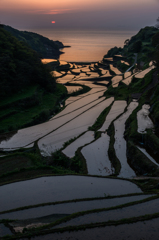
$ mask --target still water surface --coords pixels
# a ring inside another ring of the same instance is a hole
[[[110,195],[112,196],[136,193],[142,193],[142,191],[134,184],[128,181],[123,180],[103,178],[82,176],[71,176],[57,176],[43,177],[35,179],[8,184],[0,187],[0,211],[3,211],[15,208],[32,205],[43,203],[61,201],[76,199],[88,198],[103,197]]]
[[[85,62],[97,61],[102,60],[103,56],[106,54],[109,49],[115,46],[119,47],[123,47],[124,43],[126,39],[130,39],[132,36],[136,34],[136,32],[134,31],[118,31],[96,30],[69,30],[63,29],[65,30],[35,29],[30,29],[29,31],[35,32],[49,38],[49,39],[54,40],[58,40],[62,42],[65,46],[68,45],[72,47],[70,48],[65,48],[62,50],[66,53],[60,56],[60,60],[71,61],[69,62],[73,61],[78,62],[78,61]]]

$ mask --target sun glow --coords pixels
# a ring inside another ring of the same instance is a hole
[[[55,21],[50,22],[53,24],[55,24]]]

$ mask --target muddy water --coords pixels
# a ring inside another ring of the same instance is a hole
[[[126,142],[124,138],[125,124],[125,123],[127,119],[135,108],[139,105],[138,104],[137,102],[131,102],[127,109],[127,111],[118,119],[114,122],[115,130],[115,142],[114,146],[116,153],[117,157],[120,161],[121,165],[121,171],[119,175],[119,177],[130,178],[137,175],[135,173],[132,169],[127,162],[126,151]]]
[[[110,111],[107,116],[105,121],[103,125],[98,131],[106,131],[108,128],[111,122],[118,116],[122,113],[123,113],[124,110],[126,106],[126,101],[115,101]]]
[[[93,175],[109,176],[110,175],[114,173],[114,169],[112,168],[111,163],[109,159],[108,154],[109,141],[110,137],[106,134],[102,133],[102,136],[98,139],[92,143],[83,148],[81,152],[86,160],[87,167],[88,171],[88,174]]]
[[[3,211],[24,206],[34,205],[36,204],[49,202],[62,201],[66,200],[87,198],[102,197],[109,195],[113,196],[114,195],[120,195],[132,193],[141,193],[142,191],[134,184],[128,181],[122,180],[102,178],[91,177],[83,176],[53,176],[51,177],[44,177],[31,180],[23,181],[5,185],[0,187],[0,211]]]

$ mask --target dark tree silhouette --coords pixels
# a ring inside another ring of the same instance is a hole
[[[156,21],[157,21],[156,25],[156,29],[157,27],[159,30],[159,16]]]

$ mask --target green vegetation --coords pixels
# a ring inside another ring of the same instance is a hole
[[[66,86],[80,86],[83,88],[77,91],[71,92],[73,93],[67,94],[70,96],[68,97],[73,96],[79,96],[77,95],[86,93],[91,90],[91,88],[85,85],[77,84],[73,83],[69,83],[69,82],[64,85]]]
[[[37,34],[19,31],[8,27],[0,26],[0,72],[2,79],[0,82],[0,133],[5,133],[0,135],[0,140],[9,139],[16,130],[46,121],[53,115],[60,111],[60,101],[64,101],[69,96],[76,96],[91,90],[86,86],[82,86],[83,88],[77,92],[74,92],[68,95],[66,89],[63,85],[57,84],[53,76],[49,73],[51,68],[57,68],[60,72],[61,68],[58,62],[45,65],[41,63],[39,56],[45,56],[49,53],[45,50],[49,47],[51,54],[59,52],[60,43],[51,41]],[[130,180],[141,188],[143,192],[159,194],[159,179],[153,177],[158,177],[159,171],[158,167],[137,148],[137,144],[143,146],[158,163],[159,155],[159,86],[158,82],[159,58],[159,30],[155,28],[145,27],[129,40],[127,39],[123,48],[112,48],[104,58],[113,57],[115,66],[124,72],[128,69],[127,65],[121,62],[122,58],[114,55],[122,54],[130,64],[134,64],[134,53],[138,53],[137,58],[138,68],[147,69],[150,60],[153,60],[157,68],[148,73],[144,78],[139,79],[134,76],[129,86],[120,82],[118,87],[114,88],[109,84],[104,96],[109,97],[113,96],[116,100],[126,100],[128,105],[136,95],[139,103],[138,107],[134,110],[126,122],[126,128],[124,136],[127,143],[127,153],[128,163],[140,178]],[[50,156],[44,157],[41,155],[36,142],[32,148],[22,149],[12,152],[5,152],[6,156],[0,157],[0,185],[12,182],[35,178],[43,176],[74,174],[79,174],[84,175],[88,173],[85,159],[81,153],[81,147],[77,150],[74,158],[69,158],[61,152],[64,148],[77,138],[73,138],[64,144],[62,149],[55,152]],[[19,239],[54,232],[62,232],[68,230],[77,230],[102,226],[116,225],[128,223],[133,223],[159,217],[159,213],[115,221],[82,225],[56,229],[51,229],[56,225],[77,217],[91,213],[111,210],[134,205],[158,198],[158,194],[150,198],[113,207],[80,212],[67,216],[56,221],[52,220],[50,224],[33,229],[24,229],[23,233],[5,237],[2,239]],[[148,132],[143,134],[137,133],[137,113],[145,103],[150,105],[150,116],[153,121],[155,126],[155,130],[145,130]],[[110,177],[115,178],[120,172],[121,164],[116,155],[114,147],[115,139],[114,137],[115,133],[113,122],[112,121],[107,132],[110,137],[108,155],[114,169],[114,174]],[[94,131],[95,139],[102,135],[97,131],[103,124],[112,106],[112,104],[102,112],[93,125],[88,129]],[[43,203],[33,206],[25,206],[21,208],[7,211],[5,212],[11,212],[36,207],[63,203],[85,201],[93,200],[98,198],[92,199],[75,199],[70,201]],[[9,227],[10,220],[1,220],[0,222]],[[106,195],[100,199],[114,198]],[[65,75],[70,66],[66,64]],[[15,38],[10,35],[5,29],[17,37]],[[116,74],[107,67],[112,75]],[[67,83],[70,87],[75,84]],[[95,64],[96,71],[99,70]],[[3,155],[3,150],[0,154]]]
[[[119,48],[115,47],[109,50],[107,54],[103,58],[112,57],[115,55],[121,55],[125,57],[126,57],[127,61],[129,61],[132,65],[134,61],[134,53],[138,53],[138,57],[137,62],[138,62],[138,66],[143,65],[150,61],[153,57],[156,50],[155,49],[154,42],[157,37],[157,35],[156,36],[154,39],[154,41],[152,40],[156,33],[157,34],[159,34],[159,30],[157,28],[153,27],[146,27],[142,29],[138,32],[138,33],[129,40],[129,39],[126,40],[123,48]]]
[[[113,175],[115,175],[115,176],[119,175],[121,168],[121,164],[119,160],[116,155],[116,153],[114,148],[115,138],[114,139],[115,132],[114,125],[112,122],[111,125],[109,127],[108,132],[107,132],[110,137],[110,139],[108,153],[109,158],[114,169],[115,170]]]
[[[31,85],[36,84],[43,88],[47,91],[52,92],[56,92],[56,84],[54,79],[51,75],[48,70],[41,62],[37,54],[31,49],[26,46],[25,43],[19,41],[14,37],[2,28],[0,28],[0,73],[1,77],[0,88],[0,99],[3,100],[6,96],[15,94],[19,92],[23,89]]]
[[[116,65],[117,67],[122,73],[126,72],[126,70],[131,66],[126,65],[128,64],[123,63],[120,61],[118,61]]]
[[[127,100],[129,98],[129,94],[128,89],[126,85],[124,83],[120,82],[118,88],[114,88],[111,84],[108,89],[105,93],[104,96],[105,94],[107,98],[109,95],[109,97],[114,96],[115,100]]]
[[[114,96],[115,98],[115,100],[126,100],[128,103],[130,99],[131,99],[133,94],[136,93],[142,94],[141,95],[145,93],[147,89],[147,86],[151,84],[153,75],[155,71],[154,69],[147,74],[146,75],[143,79],[135,78],[135,75],[133,78],[131,82],[128,87],[125,83],[120,82],[118,87],[116,88],[114,88],[111,84],[108,89],[105,93],[105,94],[107,97]]]
[[[49,233],[61,232],[68,231],[72,231],[83,230],[91,228],[106,226],[116,226],[121,224],[134,223],[140,221],[142,221],[155,218],[159,216],[159,213],[152,214],[136,217],[128,218],[117,220],[113,220],[104,222],[87,224],[76,226],[71,226],[59,228],[56,229],[56,225],[57,226],[62,223],[66,222],[77,217],[83,216],[88,214],[101,212],[106,211],[104,212],[108,211],[122,208],[132,206],[138,204],[144,203],[152,200],[158,198],[158,196],[154,196],[156,197],[150,197],[146,199],[133,202],[125,204],[118,206],[107,208],[97,209],[70,214],[69,216],[63,217],[62,218],[51,223],[45,225],[41,227],[29,229],[24,229],[26,230],[21,233],[15,235],[17,236],[7,236],[3,238],[6,239],[20,239],[25,237],[29,237],[48,234]],[[3,221],[2,219],[2,223],[8,224],[12,221]]]
[[[159,100],[158,95],[159,91],[158,86],[156,69],[146,74],[144,78],[140,79],[133,77],[132,81],[128,87],[123,83],[119,84],[118,88],[113,88],[111,85],[105,93],[106,96],[115,96],[115,100],[125,100],[128,102],[130,102],[134,95],[138,94],[139,99],[139,103],[138,107],[134,110],[128,119],[127,118],[126,125],[125,138],[127,142],[127,155],[129,162],[130,166],[133,168],[137,175],[158,176],[158,167],[149,160],[135,145],[142,145],[158,162],[159,150],[159,141],[158,136],[159,130],[158,132],[159,127],[158,123],[159,115],[158,108],[159,110]],[[155,134],[152,130],[147,131],[147,134],[141,134],[137,132],[137,112],[143,107],[141,106],[146,103],[151,105],[150,111],[150,115],[153,120],[155,124]],[[108,153],[111,161],[115,169],[115,173],[117,176],[120,171],[120,163],[115,154],[114,147],[114,140],[113,129],[110,125],[108,133],[110,136],[110,143]]]
[[[19,181],[29,179],[35,178],[43,176],[72,174],[83,173],[83,166],[84,166],[80,158],[79,158],[77,154],[74,158],[70,159],[63,154],[59,151],[55,152],[51,157],[44,158],[33,149],[32,148],[28,154],[28,150],[11,154],[7,156],[3,157],[0,158],[0,185],[15,181]]]
[[[105,121],[106,117],[108,114],[113,104],[113,103],[103,111],[99,116],[94,124],[90,127],[89,128],[90,131],[95,131],[95,132],[100,128],[101,128]]]
[[[58,41],[49,40],[48,38],[44,37],[43,36],[36,33],[24,31],[20,31],[9,26],[7,26],[3,25],[3,28],[10,33],[20,41],[25,43],[26,44],[31,48],[37,52],[41,58],[58,58],[61,53],[59,50],[59,49],[64,47],[62,43]]]
[[[24,91],[6,98],[1,102],[0,107],[0,119],[1,123],[0,128],[0,132],[3,133],[11,131],[41,123],[49,119],[51,115],[55,114],[61,110],[60,103],[59,105],[60,100],[67,96],[67,92],[66,88],[62,85],[56,83],[56,92],[48,92],[36,85],[28,87]],[[27,113],[27,118],[26,116]]]
[[[21,128],[26,127],[43,122],[49,119],[51,115],[54,115],[61,110],[59,102],[67,97],[66,88],[62,85],[56,84],[55,80],[49,72],[48,66],[42,64],[37,54],[26,45],[31,41],[35,45],[35,41],[40,48],[39,40],[44,45],[50,42],[37,34],[23,32],[4,26],[0,28],[0,62],[2,63],[0,67],[0,73],[2,73],[3,79],[0,83],[0,96],[1,100],[0,105],[0,119],[1,123],[0,132],[5,134],[0,138],[3,139],[11,135],[6,133],[10,131],[15,131]],[[125,137],[128,143],[128,147],[132,143],[130,150],[134,144],[143,142],[143,136],[137,132],[137,123],[136,116],[137,112],[145,102],[150,103],[152,107],[151,110],[151,116],[155,122],[156,135],[159,127],[158,123],[159,115],[158,84],[155,88],[152,83],[155,69],[146,75],[142,80],[134,77],[131,83],[128,87],[123,83],[119,83],[118,89],[109,86],[105,94],[106,97],[114,96],[116,100],[126,100],[128,104],[133,97],[133,94],[139,94],[140,98],[140,102],[138,107],[130,116],[126,123]],[[24,171],[24,178],[28,175],[28,179],[31,175],[29,171],[35,176],[39,175],[47,174],[86,173],[87,169],[85,162],[80,152],[80,149],[78,149],[74,158],[70,159],[61,153],[61,149],[48,158],[42,158],[38,152],[32,149],[31,153],[36,155],[38,160],[38,164],[33,161],[31,155],[27,155],[23,152],[17,154],[13,159],[17,159],[17,167],[7,167],[5,174],[1,173],[1,182],[11,179],[11,175],[16,178],[23,179],[21,171]],[[153,49],[158,46],[158,37],[159,29],[146,27],[140,30],[140,32],[129,40],[125,41],[124,48],[112,48],[105,57],[113,57],[117,54],[124,54],[129,63],[133,62],[133,56],[134,52],[138,52],[138,60],[141,60],[146,53],[145,67],[148,63],[148,59],[152,56]],[[121,166],[115,154],[114,145],[114,128],[111,124],[108,133],[110,136],[110,144],[108,153],[113,166],[115,170],[115,175],[119,174]],[[158,157],[158,138],[153,132],[149,132],[144,137],[145,145],[147,149],[154,152]],[[111,107],[109,105],[100,115],[93,126],[88,129],[96,132],[94,137],[98,138],[97,130],[101,127]],[[117,61],[116,66],[124,72],[128,67],[126,64],[122,63],[120,57],[116,57]],[[70,96],[75,96],[86,92],[91,89],[86,86],[82,86],[83,88],[77,92],[73,92]],[[6,158],[6,166],[12,166],[9,155]],[[2,170],[5,165],[3,158],[1,164]],[[15,38],[6,31],[9,31],[17,37]],[[66,85],[72,86],[71,82]],[[136,156],[138,155],[138,151],[136,151]]]
[[[43,122],[49,119],[50,116],[56,113],[60,110],[59,101],[64,98],[67,94],[66,88],[60,84],[56,84],[54,77],[49,73],[49,69],[47,69],[45,65],[42,64],[37,54],[24,43],[20,42],[1,27],[0,30],[0,73],[1,77],[0,86],[0,119],[1,123],[0,128],[0,133],[4,133],[10,131],[16,130],[20,128],[29,126]]]
[[[148,157],[141,152],[133,143],[129,141],[127,144],[127,154],[128,160],[130,164],[134,170],[137,175],[141,176],[141,175],[157,177],[159,173],[159,170],[154,163],[150,161]]]
[[[119,48],[115,46],[115,47],[110,49],[104,57],[105,58],[113,57],[115,55],[121,54],[122,53],[122,49],[120,46]]]
[[[61,168],[69,170],[69,173],[73,174],[74,172],[74,174],[79,173],[83,173],[83,171],[82,162],[80,158],[78,158],[77,153],[75,157],[71,158],[69,158],[62,153],[61,150],[60,150],[56,151],[56,152],[52,154],[51,163],[50,161],[49,165],[58,166],[62,167]]]

